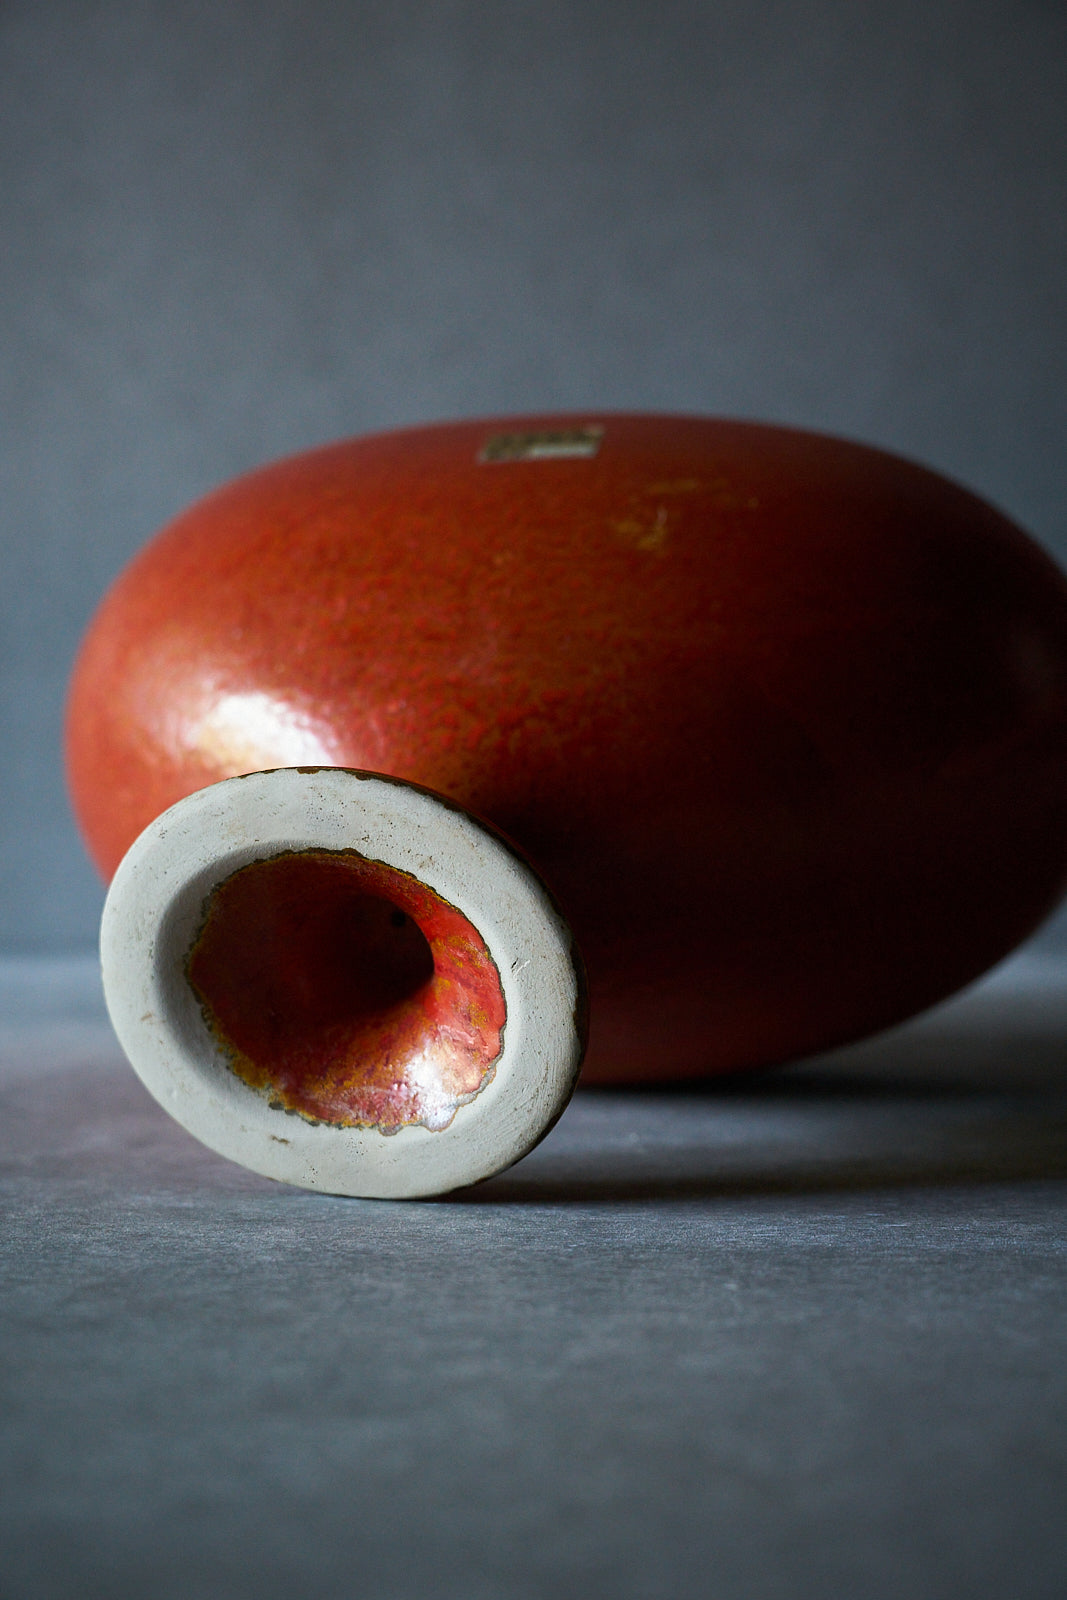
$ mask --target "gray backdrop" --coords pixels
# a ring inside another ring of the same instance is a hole
[[[102,893],[82,855],[63,797],[59,752],[62,692],[78,637],[109,580],[157,526],[216,483],[269,457],[347,433],[446,417],[555,407],[665,409],[741,414],[841,432],[915,455],[987,494],[1064,555],[1067,10],[1056,0],[530,0],[301,0],[6,1],[0,8],[0,177],[4,333],[0,362],[3,618],[0,950],[31,953],[90,947]]]

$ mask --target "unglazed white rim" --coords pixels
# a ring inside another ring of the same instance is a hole
[[[584,1046],[584,981],[568,927],[539,877],[497,834],[438,794],[392,778],[341,768],[282,768],[226,780],[186,797],[155,820],[133,844],[115,875],[102,915],[101,956],[107,1008],[122,1047],[149,1092],[186,1129],[211,1149],[265,1176],[328,1193],[375,1198],[424,1198],[479,1181],[509,1166],[535,1145],[566,1107],[577,1078]],[[493,1079],[440,1130],[410,1124],[394,1131],[314,1123],[275,1107],[233,1073],[186,977],[185,966],[211,890],[241,867],[284,851],[351,850],[412,875],[457,908],[477,929],[499,969],[508,1016]]]

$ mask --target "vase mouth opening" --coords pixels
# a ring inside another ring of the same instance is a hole
[[[434,1196],[493,1175],[528,1152],[559,1117],[576,1083],[585,1043],[585,975],[570,932],[542,880],[506,840],[446,797],[388,775],[342,768],[277,768],[230,779],[192,793],[155,819],[128,850],[110,888],[101,925],[102,973],[109,1014],[129,1060],[155,1099],[208,1147],[265,1175],[327,1193],[386,1199]]]
[[[499,971],[482,936],[466,916],[415,876],[351,850],[289,849],[245,864],[217,883],[205,900],[201,923],[185,956],[184,974],[229,1070],[273,1107],[313,1122],[392,1133],[408,1125],[442,1130],[492,1079],[503,1042],[506,1008]]]

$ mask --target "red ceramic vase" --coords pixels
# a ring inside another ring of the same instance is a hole
[[[69,702],[68,761],[74,807],[95,860],[108,876],[142,828],[181,796],[232,774],[281,765],[330,764],[390,773],[446,793],[514,838],[557,892],[586,958],[592,998],[587,1082],[668,1079],[747,1068],[824,1048],[898,1021],[971,980],[1020,941],[1058,901],[1067,873],[1067,584],[1048,558],[999,512],[936,474],[874,449],[788,429],[674,416],[578,416],[432,426],[348,441],[271,465],[220,489],[169,525],[120,576],[91,626],[75,670]]]

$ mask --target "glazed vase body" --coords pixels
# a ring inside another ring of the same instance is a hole
[[[88,631],[68,703],[68,761],[74,805],[92,853],[106,876],[146,824],[182,796],[232,774],[277,766],[332,764],[392,774],[448,794],[510,835],[541,870],[569,917],[589,969],[592,1021],[587,1080],[648,1080],[736,1070],[813,1051],[895,1022],[965,984],[1014,946],[1057,902],[1067,875],[1067,585],[1047,557],[992,507],[927,470],[866,447],[783,429],[689,418],[608,415],[446,425],[353,440],[274,464],[219,490],[166,528],[120,577]]]

